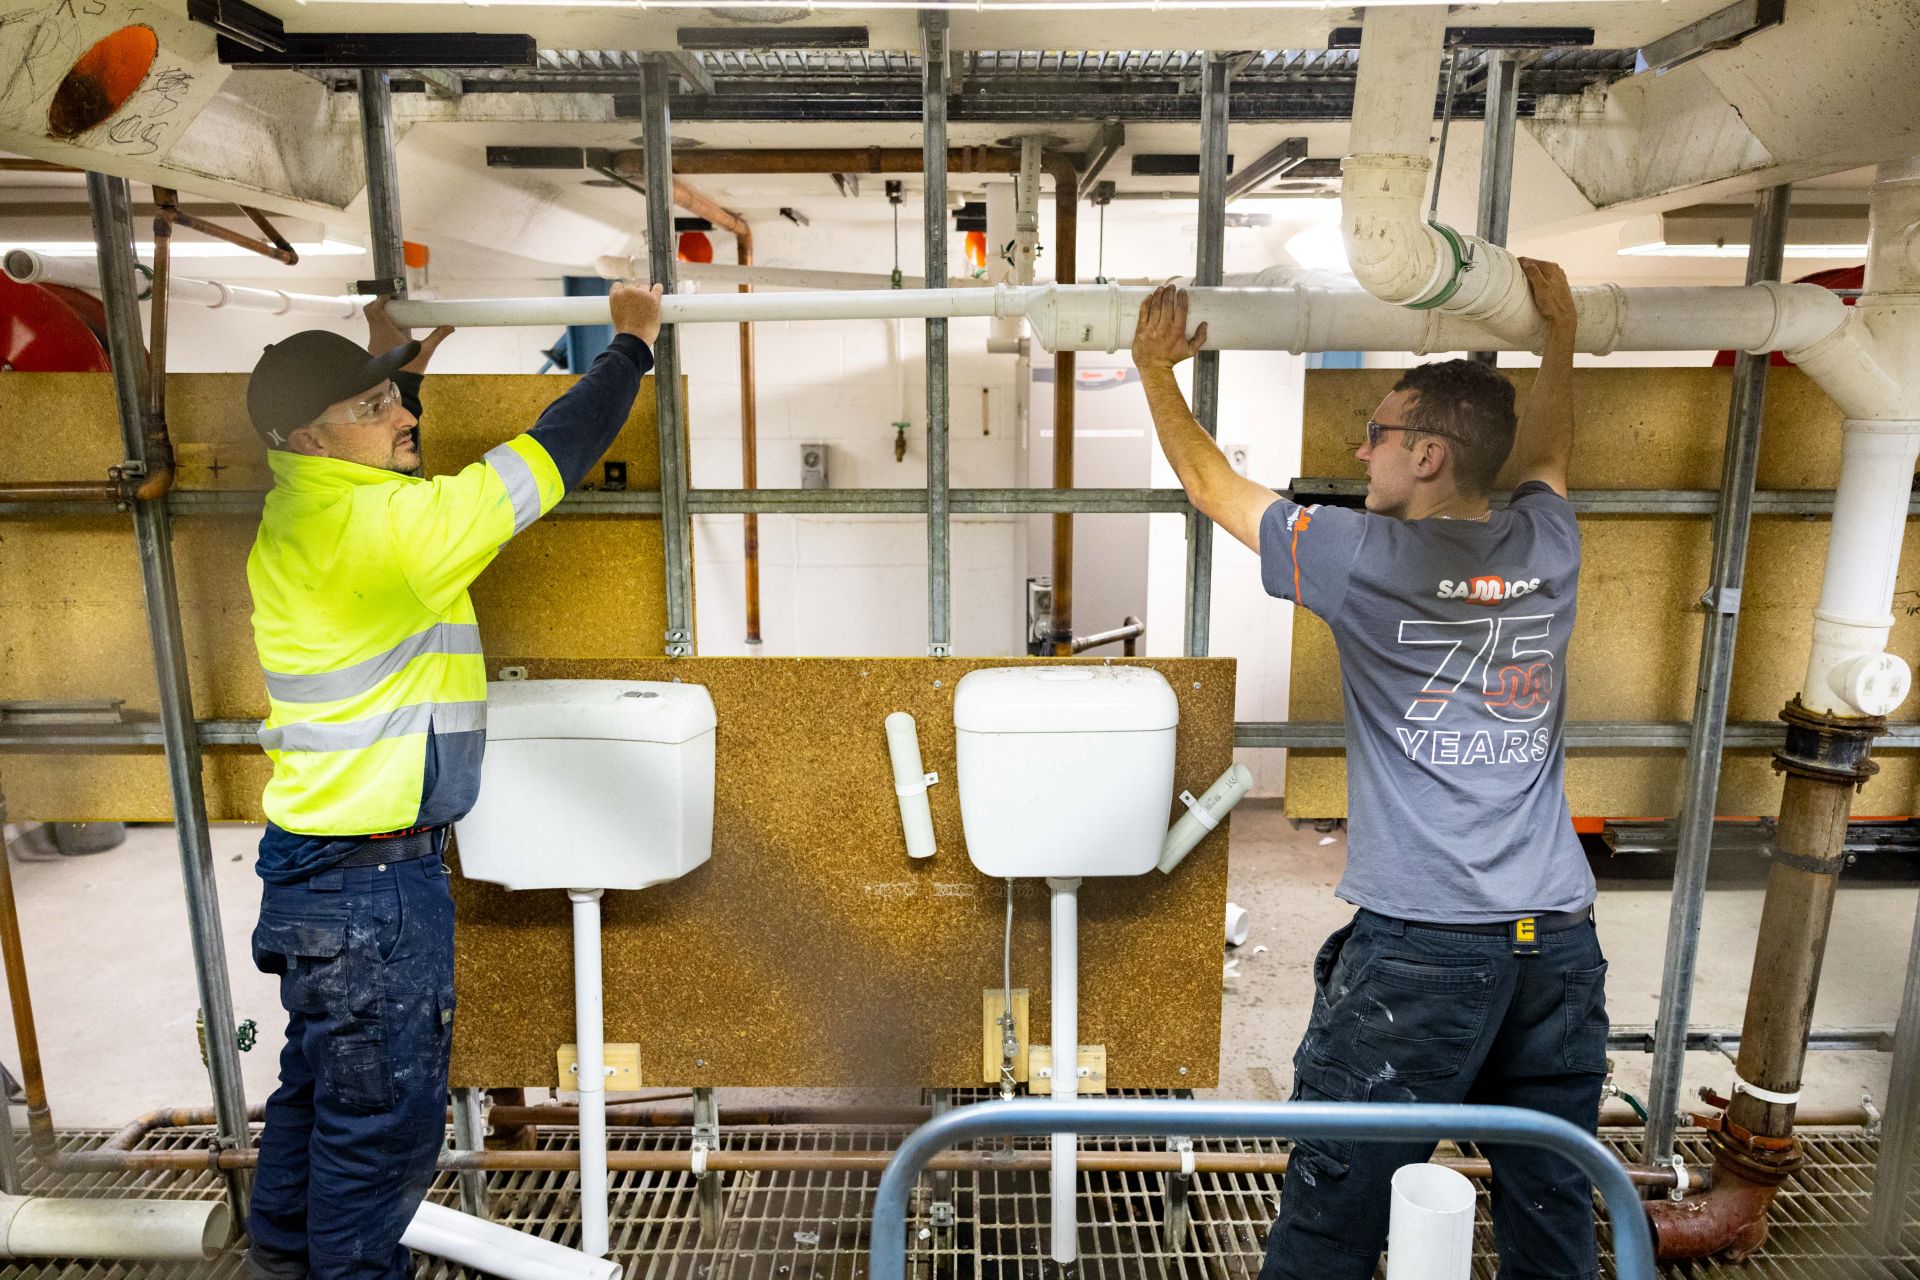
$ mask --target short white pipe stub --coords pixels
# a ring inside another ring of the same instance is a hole
[[[1404,1166],[1392,1176],[1386,1280],[1466,1280],[1471,1275],[1475,1195],[1471,1182],[1459,1172],[1440,1165],[1423,1163]]]

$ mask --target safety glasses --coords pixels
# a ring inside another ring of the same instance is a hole
[[[378,391],[347,406],[344,418],[324,417],[319,421],[336,425],[365,424],[381,418],[400,402],[400,390],[390,380]]]
[[[1383,424],[1370,418],[1365,425],[1366,441],[1369,448],[1377,448],[1385,433],[1391,431],[1412,431],[1435,436],[1462,444],[1468,443],[1457,435],[1429,428],[1425,428],[1410,424]]]

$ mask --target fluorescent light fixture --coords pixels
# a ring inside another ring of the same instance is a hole
[[[210,240],[187,240],[175,238],[171,247],[171,256],[175,258],[244,258],[257,256],[251,250],[222,241]],[[89,241],[72,241],[17,242],[8,247],[34,251],[46,257],[95,257],[96,243]],[[293,248],[302,258],[361,255],[367,251],[360,246],[329,239],[318,243],[294,243]],[[152,242],[138,242],[133,246],[137,255],[150,258],[155,248]]]
[[[1752,207],[1746,205],[1702,204],[1631,219],[1622,225],[1619,255],[1743,259],[1747,258]],[[1794,203],[1786,227],[1792,241],[1784,246],[1784,257],[1799,259],[1857,260],[1866,257],[1867,210],[1864,204]]]
[[[1704,244],[1668,244],[1662,240],[1620,248],[1619,256],[1643,256],[1747,259],[1750,247],[1744,243]],[[1786,244],[1782,255],[1787,258],[1844,260],[1865,258],[1869,246],[1861,244]]]

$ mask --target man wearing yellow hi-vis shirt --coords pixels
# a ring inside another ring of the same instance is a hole
[[[659,290],[616,284],[610,298],[616,335],[606,352],[533,426],[454,475],[423,478],[417,433],[421,375],[446,329],[413,343],[372,305],[368,350],[336,334],[308,330],[267,348],[248,383],[249,416],[268,447],[274,481],[248,563],[255,637],[271,708],[259,736],[273,763],[258,870],[266,885],[252,948],[257,966],[278,976],[289,1021],[278,1090],[269,1098],[250,1213],[248,1271],[261,1280],[400,1280],[411,1272],[400,1238],[431,1181],[443,1136],[453,1004],[453,908],[441,855],[448,827],[475,803],[485,740],[486,671],[469,586],[506,544],[581,482],[626,422],[660,330]]]

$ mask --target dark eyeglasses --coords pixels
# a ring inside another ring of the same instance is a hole
[[[1383,424],[1370,418],[1365,424],[1367,444],[1369,448],[1377,448],[1384,434],[1389,431],[1400,430],[1435,436],[1462,444],[1468,443],[1462,437],[1446,432],[1410,424]]]

